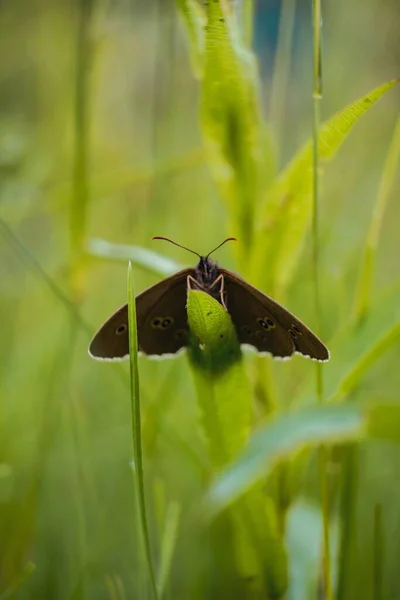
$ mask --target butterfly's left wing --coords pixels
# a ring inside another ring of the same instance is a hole
[[[224,286],[228,311],[236,328],[238,337],[240,343],[251,345],[261,352],[268,352],[274,356],[283,358],[289,357],[295,352],[319,361],[329,361],[329,352],[327,348],[312,331],[291,313],[278,303],[252,286],[235,274],[221,268],[220,272],[224,277]]]
[[[136,297],[137,326],[139,350],[148,355],[158,356],[175,353],[187,344],[187,336],[188,330],[186,306],[187,298],[187,275],[194,275],[194,269],[184,269],[145,290]],[[95,335],[89,347],[89,352],[92,357],[102,360],[121,360],[129,356],[128,313],[128,307],[126,303],[114,313],[101,327]]]

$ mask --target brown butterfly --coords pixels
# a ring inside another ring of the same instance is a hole
[[[329,351],[319,338],[288,310],[232,272],[221,268],[208,257],[225,243],[236,238],[228,238],[206,256],[202,256],[197,253],[166,238],[157,236],[153,238],[166,240],[197,255],[200,260],[195,268],[187,268],[163,280],[139,294],[136,299],[137,323],[139,350],[148,356],[158,356],[173,355],[188,344],[188,335],[189,331],[186,307],[188,289],[200,290],[209,294],[219,302],[229,313],[236,330],[239,343],[253,346],[258,352],[271,354],[277,358],[285,358],[297,353],[319,361],[329,361]],[[93,358],[105,360],[121,360],[129,355],[128,322],[128,307],[126,303],[106,321],[95,335],[89,347],[89,353]]]

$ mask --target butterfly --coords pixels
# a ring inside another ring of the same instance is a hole
[[[136,297],[137,326],[139,350],[149,356],[157,356],[174,355],[189,344],[189,330],[186,306],[188,289],[205,291],[214,298],[228,311],[236,330],[239,343],[251,346],[261,353],[268,353],[277,358],[287,358],[297,353],[318,361],[328,361],[330,356],[328,349],[316,335],[294,315],[274,300],[251,285],[235,273],[219,267],[217,263],[210,259],[210,255],[227,242],[236,238],[228,238],[208,254],[203,256],[167,238],[157,236],[152,239],[162,239],[196,254],[200,259],[195,268],[184,269],[152,286],[144,291]],[[120,308],[103,324],[95,335],[89,347],[89,354],[94,358],[102,360],[121,360],[129,356],[128,315],[128,304]]]

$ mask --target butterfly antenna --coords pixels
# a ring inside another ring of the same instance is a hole
[[[160,236],[156,236],[152,237],[152,240],[163,240],[169,242],[174,245],[186,250],[194,254],[200,258],[201,258],[201,255],[194,251],[180,244],[179,244],[168,238]]]
[[[227,238],[215,248],[210,252],[207,254],[206,259],[213,253],[227,242],[230,241],[237,241],[237,239],[233,237],[228,237],[230,238]]]

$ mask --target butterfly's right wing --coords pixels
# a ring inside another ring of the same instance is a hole
[[[188,275],[194,276],[194,269],[185,269],[163,280],[139,294],[136,299],[137,322],[139,350],[148,355],[158,355],[173,354],[186,345],[187,341],[188,328],[186,307],[187,297],[187,279]],[[92,357],[105,360],[121,360],[129,356],[128,317],[128,306],[124,305],[114,313],[98,331],[90,344],[89,351]]]
[[[221,268],[220,272],[224,275],[224,288],[226,293],[227,307],[237,331],[239,342],[253,346],[260,352],[267,352],[278,358],[284,358],[289,357],[295,352],[319,361],[329,361],[329,351],[319,338],[301,321],[281,305],[249,284],[237,275]]]

